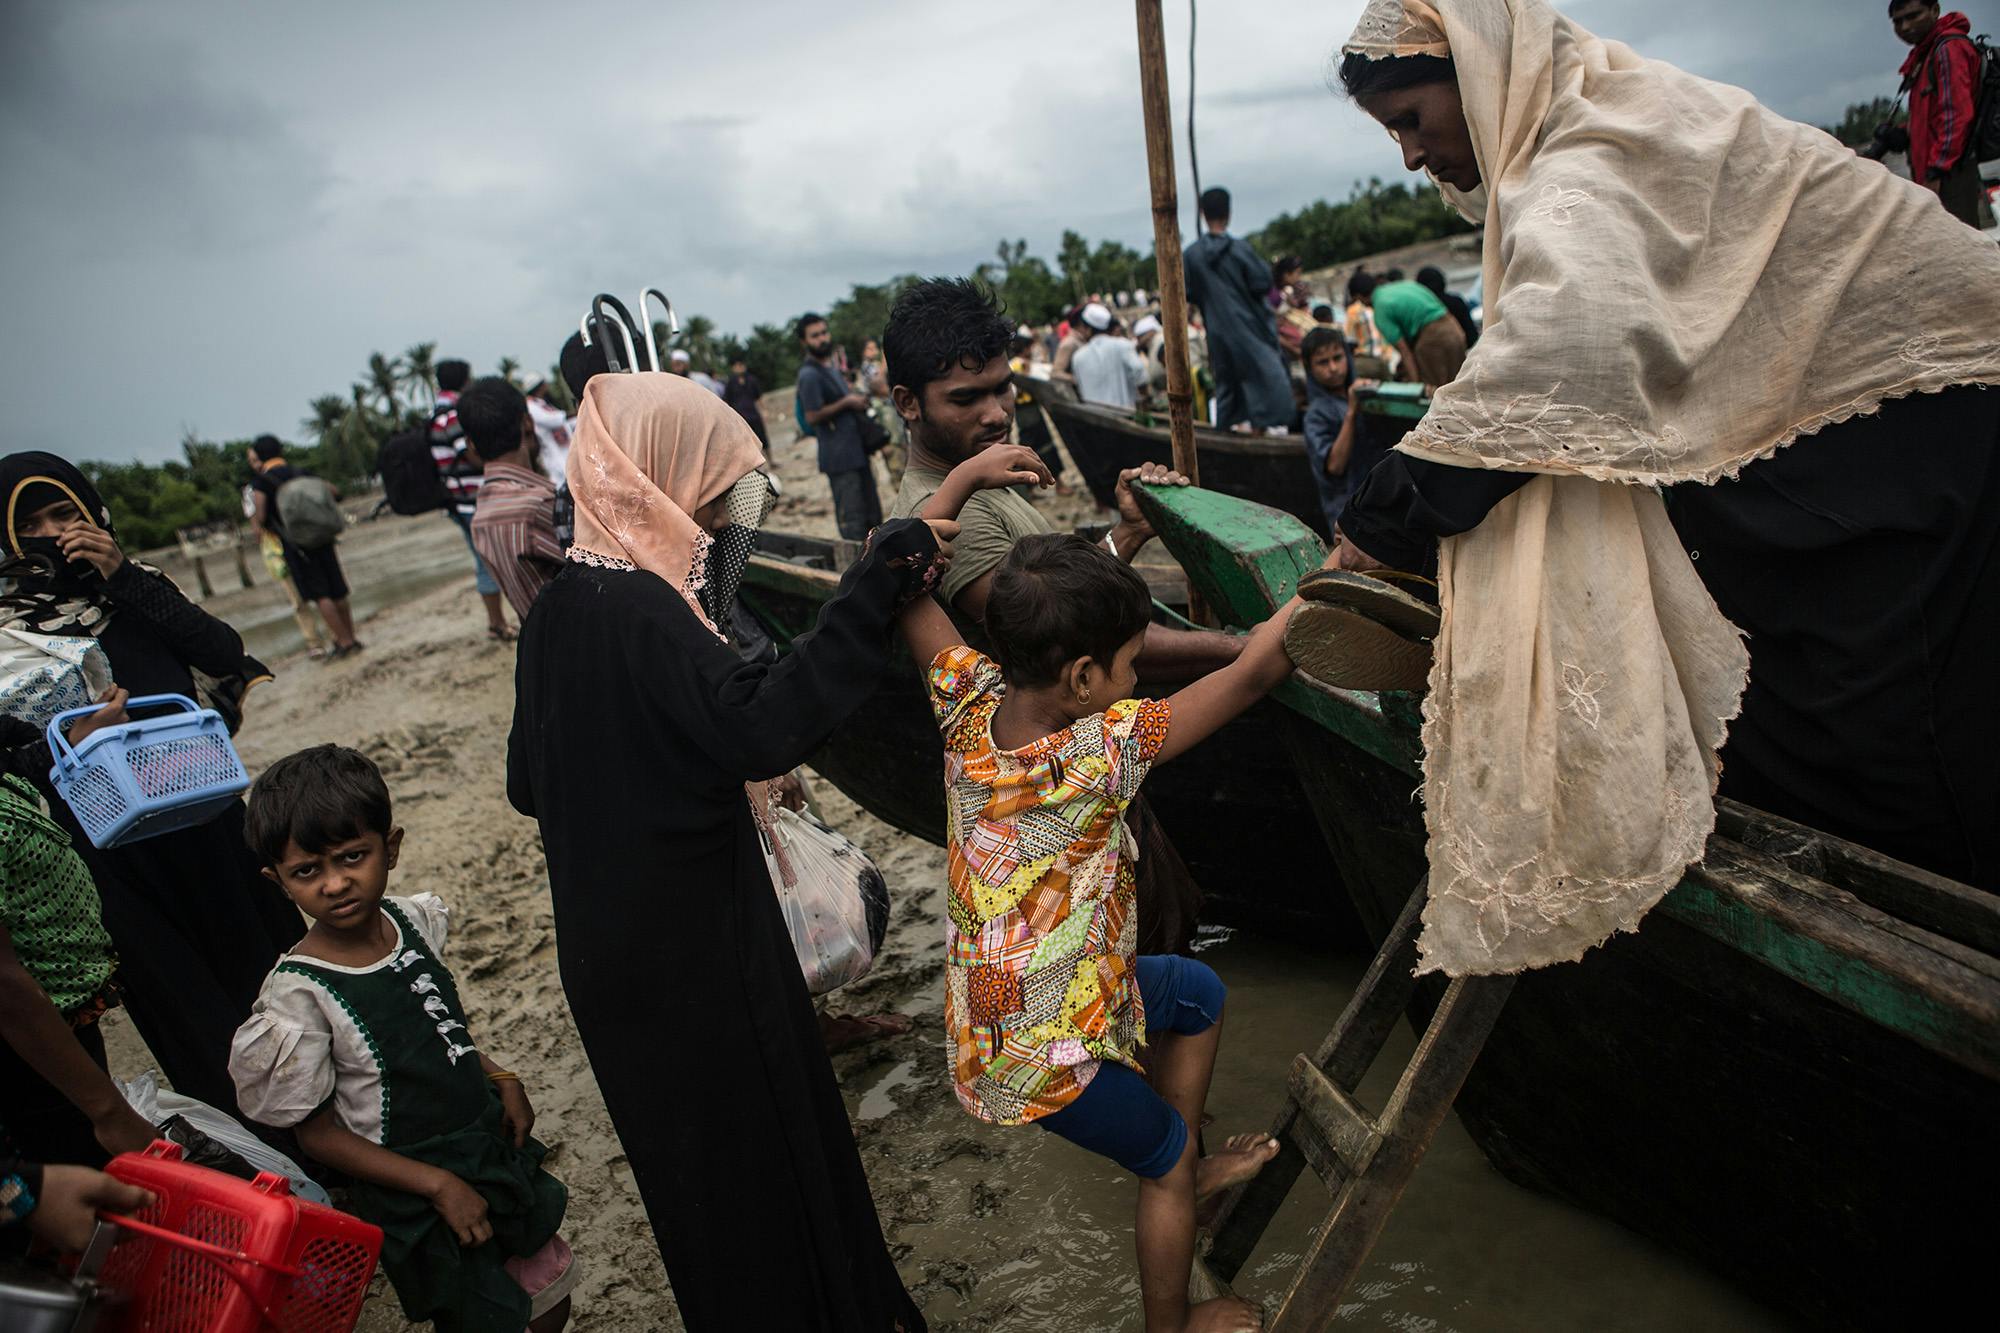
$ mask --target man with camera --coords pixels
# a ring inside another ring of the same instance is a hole
[[[1909,98],[1908,126],[1884,123],[1861,154],[1877,159],[1892,151],[1907,152],[1912,178],[1939,197],[1946,210],[1973,227],[1979,226],[1979,153],[1974,149],[1983,53],[1970,37],[1970,23],[1962,12],[1941,13],[1938,0],[1890,0],[1889,15],[1896,34],[1913,48],[1901,67],[1902,90]]]

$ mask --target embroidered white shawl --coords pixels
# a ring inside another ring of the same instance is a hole
[[[2000,380],[2000,250],[1945,212],[1932,194],[1856,156],[1824,133],[1770,113],[1743,91],[1698,78],[1591,35],[1540,0],[1373,0],[1347,49],[1369,55],[1450,54],[1485,187],[1447,198],[1482,221],[1487,324],[1479,344],[1401,449],[1434,462],[1545,474],[1501,502],[1480,526],[1440,546],[1442,625],[1425,713],[1425,797],[1431,879],[1419,971],[1503,973],[1572,959],[1638,921],[1704,852],[1727,724],[1735,715],[1755,653],[1710,599],[1667,519],[1655,485],[1717,481],[1798,438],[1907,394]]]

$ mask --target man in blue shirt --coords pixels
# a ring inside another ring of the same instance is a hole
[[[828,477],[839,535],[849,541],[863,541],[884,516],[864,441],[860,417],[870,409],[866,395],[851,390],[842,375],[830,364],[833,348],[825,319],[810,312],[799,319],[796,332],[807,355],[798,372],[796,393],[805,421],[816,432],[819,470]]]
[[[1228,235],[1231,201],[1227,191],[1218,187],[1203,191],[1198,202],[1207,232],[1184,253],[1187,298],[1200,308],[1206,330],[1210,368],[1216,380],[1216,425],[1227,429],[1241,425],[1282,432],[1295,411],[1289,378],[1281,358],[1273,314],[1265,299],[1271,283],[1271,269],[1244,240]]]

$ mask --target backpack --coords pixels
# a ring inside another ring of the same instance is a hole
[[[286,480],[276,492],[276,505],[284,536],[296,547],[305,551],[315,551],[331,546],[346,528],[345,519],[332,486],[322,478],[301,474]]]
[[[816,438],[816,432],[813,426],[807,420],[802,401],[795,392],[795,415],[797,426],[798,438],[802,441]]]
[[[1965,40],[1973,47],[1976,59],[1974,86],[1974,110],[1965,150],[1975,164],[2000,157],[2000,54],[1984,33],[1976,38],[1965,34],[1951,33],[1943,36],[1935,45],[1925,69],[1935,89],[1934,63],[1937,52],[1950,40]]]
[[[378,454],[377,469],[383,483],[385,499],[393,512],[403,515],[416,515],[447,507],[448,495],[432,455],[428,427],[394,436],[383,444]]]

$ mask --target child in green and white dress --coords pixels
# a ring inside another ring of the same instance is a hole
[[[540,1166],[547,1149],[529,1135],[535,1115],[519,1079],[478,1051],[451,975],[439,958],[447,931],[447,909],[437,896],[384,897],[404,833],[392,824],[389,792],[374,764],[356,751],[324,744],[278,761],[259,779],[249,795],[244,832],[272,877],[314,924],[297,946],[281,958],[232,1044],[230,1067],[245,1115],[272,1126],[295,1127],[299,1144],[312,1157],[353,1177],[349,1208],[385,1231],[381,1263],[411,1320],[433,1319],[440,1332],[552,1333],[566,1324],[577,1269],[558,1231],[567,1190]]]

